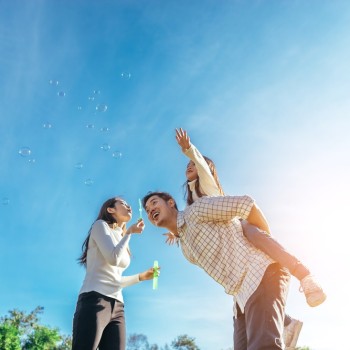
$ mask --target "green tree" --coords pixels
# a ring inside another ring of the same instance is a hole
[[[192,338],[187,335],[179,335],[171,344],[172,348],[176,350],[200,350],[200,349],[195,343],[195,338]]]
[[[53,329],[48,327],[36,325],[33,331],[28,336],[26,340],[24,341],[23,350],[38,350],[36,349],[45,350],[52,350],[57,348],[57,344],[61,339],[58,329]]]
[[[132,334],[128,337],[127,344],[127,350],[149,350],[149,345],[147,337],[143,334]]]
[[[158,345],[154,344],[150,345],[147,338],[148,337],[143,334],[132,334],[128,336],[127,345],[127,350],[160,350]]]
[[[29,313],[15,309],[9,311],[9,315],[0,318],[0,350],[70,350],[72,342],[70,336],[61,335],[58,329],[40,325],[38,315],[43,312],[44,308],[39,306]]]
[[[0,349],[7,350],[21,350],[21,345],[19,332],[17,328],[13,325],[6,322],[3,322],[0,326]]]

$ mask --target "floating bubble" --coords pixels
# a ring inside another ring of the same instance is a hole
[[[80,111],[83,109],[81,108],[83,107],[79,106],[76,108]]]
[[[36,159],[35,158],[31,158],[27,160],[29,161],[28,162],[32,164],[36,163]]]
[[[74,167],[77,169],[82,169],[83,167],[83,163],[79,162],[77,163],[76,163]]]
[[[108,132],[111,130],[107,127],[103,127],[99,130],[102,132]]]
[[[94,90],[93,93],[95,95],[99,95],[100,93],[100,91],[98,90]]]
[[[10,202],[9,198],[5,197],[3,197],[2,200],[2,205],[8,205]]]
[[[128,72],[122,72],[121,74],[121,78],[125,80],[129,80],[131,78],[131,74]]]
[[[108,109],[107,105],[103,104],[100,104],[96,106],[96,111],[103,112],[107,111],[107,107]]]
[[[89,178],[85,180],[84,183],[86,186],[90,186],[93,185],[94,181],[90,178]]]
[[[51,129],[52,128],[52,124],[48,122],[44,122],[46,123],[43,123],[43,128],[47,129]]]
[[[100,148],[101,150],[106,151],[110,150],[110,148],[111,148],[109,144],[105,143],[101,145]]]
[[[95,127],[94,124],[88,124],[87,123],[86,128],[91,129],[93,129]]]
[[[88,100],[93,101],[95,100],[95,97],[94,96],[90,96],[89,95]]]
[[[67,94],[63,91],[60,91],[56,94],[60,97],[65,97],[66,95]]]
[[[31,155],[31,149],[28,147],[21,147],[23,148],[19,149],[18,153],[23,157],[27,157]]]
[[[119,151],[115,151],[112,153],[112,157],[116,159],[118,159],[122,157],[122,153]]]
[[[60,83],[56,80],[51,80],[53,79],[49,80],[49,84],[53,86],[58,86],[59,84]]]

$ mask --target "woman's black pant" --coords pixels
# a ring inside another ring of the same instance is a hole
[[[73,321],[73,331],[72,350],[95,350],[99,347],[99,350],[125,350],[126,340],[126,334],[124,312],[124,304],[116,299],[102,295],[102,294],[93,291],[80,294],[78,300]]]

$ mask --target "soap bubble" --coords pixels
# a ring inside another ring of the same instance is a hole
[[[49,80],[49,84],[53,86],[58,86],[59,84],[60,83],[56,80],[51,80],[53,79]]]
[[[48,122],[44,122],[46,123],[43,123],[43,128],[47,129],[51,129],[52,128],[52,124]]]
[[[91,129],[93,129],[95,127],[94,124],[88,124],[87,123],[86,128]]]
[[[28,147],[21,147],[23,148],[19,149],[18,153],[23,157],[27,157],[31,155],[31,149]]]
[[[131,74],[128,72],[122,72],[121,74],[121,78],[125,80],[129,80],[131,78]]]
[[[99,95],[100,93],[100,91],[98,90],[94,90],[93,93],[95,95]]]
[[[115,151],[112,153],[112,157],[116,159],[118,159],[122,157],[122,153],[119,151]]]
[[[100,148],[101,150],[106,151],[110,150],[110,148],[111,148],[109,144],[105,143],[101,145]]]
[[[63,91],[60,91],[56,94],[60,97],[65,97],[66,95],[67,94]]]
[[[107,105],[103,104],[100,104],[96,106],[96,111],[100,112],[104,112],[107,111],[107,107],[108,109]]]
[[[82,169],[83,167],[83,163],[79,162],[77,163],[76,163],[74,167],[77,169]]]
[[[90,186],[93,185],[94,181],[90,178],[89,178],[85,180],[84,183],[86,186]]]
[[[94,101],[95,99],[95,97],[94,96],[90,96],[87,98],[91,101]]]
[[[99,130],[102,132],[108,132],[111,130],[107,127],[103,127]]]
[[[79,106],[76,108],[80,111],[83,109],[81,108],[83,107]]]
[[[10,202],[9,198],[5,197],[3,197],[2,200],[2,205],[8,205]]]
[[[30,158],[29,157],[28,162],[32,164],[36,163],[36,159],[34,158]]]

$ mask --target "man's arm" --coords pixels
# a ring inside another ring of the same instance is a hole
[[[228,196],[206,197],[202,197],[195,202],[191,206],[193,211],[195,211],[198,218],[201,221],[210,222],[208,221],[217,222],[226,222],[231,220],[235,217],[239,217],[243,219],[248,219],[250,213],[255,204],[253,199],[246,195],[244,196]]]

